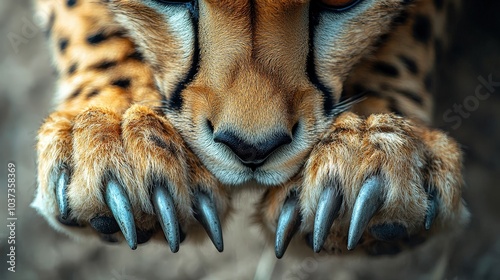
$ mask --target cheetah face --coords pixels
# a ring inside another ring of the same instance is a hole
[[[326,127],[343,107],[339,101],[343,83],[354,65],[366,55],[380,36],[389,31],[392,19],[405,8],[406,0],[334,0],[330,1],[286,0],[210,0],[174,1],[152,0],[112,0],[107,2],[119,23],[125,26],[155,73],[155,81],[164,98],[163,111],[203,162],[224,184],[240,184],[253,179],[262,184],[273,185],[283,183],[298,171],[305,158]]]

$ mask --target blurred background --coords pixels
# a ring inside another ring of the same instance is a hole
[[[9,0],[0,2],[0,222],[7,225],[7,163],[13,161],[16,165],[17,184],[16,273],[7,272],[7,241],[8,233],[6,225],[0,225],[0,279],[266,279],[448,279],[452,280],[473,279],[500,279],[500,86],[490,87],[490,95],[482,100],[475,99],[477,87],[489,80],[500,81],[500,1],[466,1],[463,15],[455,27],[456,35],[452,47],[441,58],[437,69],[440,75],[435,84],[439,93],[435,116],[436,126],[446,130],[463,145],[465,153],[465,177],[467,184],[464,196],[472,213],[472,222],[457,238],[441,237],[414,250],[392,257],[370,258],[349,258],[310,256],[278,260],[274,257],[273,246],[259,238],[259,231],[249,226],[245,209],[253,206],[244,198],[240,198],[239,210],[225,232],[226,251],[220,255],[209,242],[200,246],[182,245],[179,254],[170,253],[168,247],[148,244],[132,252],[126,245],[84,244],[75,242],[49,228],[48,224],[29,207],[35,191],[35,153],[34,148],[36,132],[42,121],[51,109],[51,99],[55,79],[42,32],[37,30],[28,34],[19,46],[13,47],[8,37],[14,33],[20,35],[27,24],[36,23],[29,0]],[[454,122],[447,118],[458,116],[452,111],[455,105],[465,105],[466,113]],[[481,94],[485,95],[489,92],[483,87]]]

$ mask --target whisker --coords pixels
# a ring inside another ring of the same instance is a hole
[[[333,115],[335,116],[340,114],[348,110],[354,105],[366,99],[366,92],[361,92],[363,93],[360,93],[342,100],[335,104],[333,110]]]

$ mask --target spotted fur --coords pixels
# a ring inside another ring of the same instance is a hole
[[[370,223],[370,227],[391,223],[403,225],[411,236],[430,235],[422,227],[431,192],[440,200],[436,230],[462,225],[467,221],[468,213],[461,198],[461,152],[458,144],[444,133],[431,128],[433,66],[439,48],[446,44],[446,13],[458,5],[453,1],[414,0],[363,0],[347,11],[333,11],[315,0],[203,0],[179,3],[149,0],[36,0],[37,8],[47,15],[47,35],[53,51],[54,65],[60,77],[55,98],[55,110],[44,122],[38,134],[38,190],[33,206],[55,227],[72,235],[87,236],[94,232],[86,226],[94,217],[110,215],[103,198],[103,184],[112,177],[126,187],[138,228],[143,231],[160,231],[150,200],[152,189],[159,183],[168,185],[184,232],[199,232],[191,209],[193,193],[200,189],[209,193],[223,218],[231,211],[231,196],[243,183],[254,180],[258,190],[266,190],[256,211],[257,221],[272,234],[284,201],[291,191],[299,193],[302,222],[299,235],[310,234],[319,195],[326,186],[333,183],[344,198],[341,211],[325,247],[335,252],[344,251],[349,218],[360,187],[367,177],[376,174],[383,176],[385,203]],[[68,170],[72,177],[67,189],[72,218],[79,227],[67,227],[57,221],[54,175],[61,169]],[[242,160],[246,151],[262,153],[275,149],[261,161],[250,157],[251,165]],[[373,248],[368,229],[365,233],[365,249]],[[291,142],[274,147],[270,143],[290,138]]]

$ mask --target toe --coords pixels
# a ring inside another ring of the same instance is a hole
[[[104,234],[113,234],[119,231],[120,229],[119,225],[113,217],[103,216],[99,216],[90,220],[90,224],[92,228],[93,228],[98,232]]]

